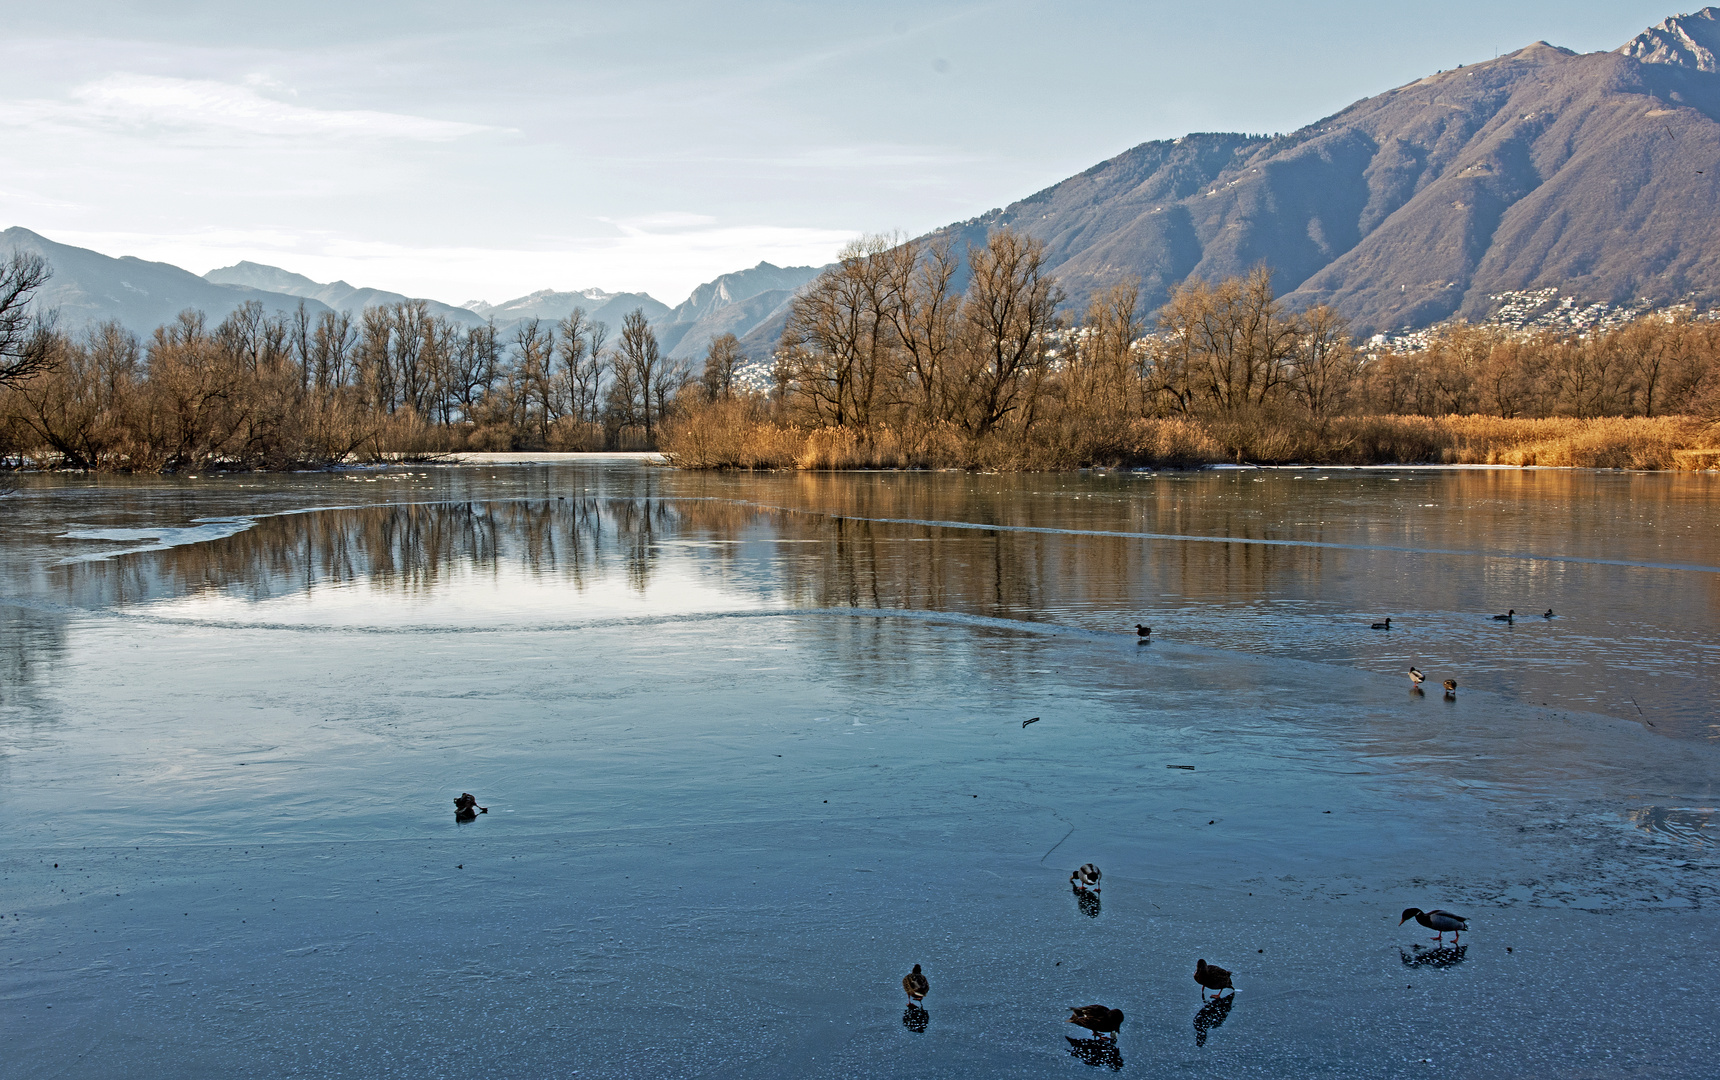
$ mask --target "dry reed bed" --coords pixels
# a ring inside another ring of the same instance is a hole
[[[993,471],[1054,471],[1088,467],[1187,467],[1223,463],[1356,465],[1411,464],[1463,464],[1666,470],[1720,465],[1720,427],[1685,417],[1509,419],[1477,415],[1344,417],[1317,424],[1268,418],[1222,419],[1139,419],[1099,430],[1044,425],[1029,435],[998,432],[976,440],[952,425],[803,428],[779,425],[736,401],[683,414],[664,430],[663,451],[674,466],[692,469],[840,469],[953,468]]]

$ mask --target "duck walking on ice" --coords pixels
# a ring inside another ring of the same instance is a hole
[[[475,797],[470,793],[462,793],[454,802],[457,817],[466,818],[475,817],[477,813],[487,813],[489,809],[477,805]]]
[[[1420,926],[1437,930],[1436,940],[1443,946],[1443,933],[1448,932],[1454,933],[1453,945],[1457,944],[1459,932],[1468,930],[1466,918],[1444,910],[1423,911],[1418,908],[1411,907],[1403,911],[1400,925],[1413,918]]]
[[[921,1002],[929,991],[929,983],[927,978],[922,972],[921,965],[916,962],[911,972],[903,977],[902,986],[905,992],[914,1003]]]
[[[1418,688],[1425,680],[1426,676],[1418,669],[1412,666],[1408,670],[1408,675],[1414,685]]]
[[[1137,638],[1144,640],[1149,639],[1152,632],[1152,628],[1139,624],[1135,624],[1136,628]]]
[[[1101,1005],[1090,1005],[1079,1007],[1069,1007],[1072,1015],[1066,1022],[1079,1025],[1088,1029],[1096,1035],[1108,1036],[1114,1041],[1121,1024],[1125,1018],[1122,1011]]]
[[[1193,978],[1201,986],[1201,997],[1204,1002],[1206,990],[1212,990],[1216,995],[1225,989],[1230,989],[1234,994],[1235,990],[1232,981],[1232,973],[1225,969],[1209,964],[1203,959],[1199,959]]]
[[[1100,892],[1099,884],[1101,876],[1101,870],[1094,864],[1090,862],[1082,865],[1072,872],[1070,880],[1076,891],[1083,892],[1090,889],[1094,892]]]
[[[1457,681],[1453,679],[1445,679],[1443,686],[1446,699],[1455,699],[1457,687]]]

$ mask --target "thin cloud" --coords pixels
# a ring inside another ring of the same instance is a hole
[[[37,101],[14,103],[14,123],[44,122],[58,126],[142,131],[167,129],[191,133],[238,135],[286,139],[309,137],[324,139],[444,142],[499,129],[482,125],[374,110],[317,108],[278,100],[260,91],[273,85],[262,79],[239,83],[118,73],[73,89],[67,102]]]

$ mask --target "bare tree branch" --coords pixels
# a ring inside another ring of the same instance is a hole
[[[34,336],[30,301],[35,292],[49,279],[52,271],[40,255],[15,250],[10,259],[0,264],[0,387],[14,386],[46,370],[51,358],[41,350],[30,348]]]

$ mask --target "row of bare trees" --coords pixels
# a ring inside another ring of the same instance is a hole
[[[1508,417],[1720,415],[1720,324],[1683,314],[1651,316],[1607,333],[1528,336],[1459,323],[1441,328],[1415,352],[1358,349],[1343,318],[1326,306],[1291,311],[1275,295],[1264,267],[1240,278],[1182,284],[1149,322],[1132,283],[1101,291],[1071,320],[1040,242],[1005,228],[958,255],[949,244],[870,237],[853,244],[792,302],[768,393],[744,386],[748,359],[732,334],[711,343],[700,378],[665,356],[642,311],[629,314],[612,343],[608,328],[577,309],[560,322],[525,320],[504,334],[493,324],[463,327],[413,300],[363,311],[271,314],[250,303],[212,327],[189,311],[142,342],[114,323],[70,335],[27,303],[50,273],[40,259],[19,255],[0,265],[0,455],[46,455],[78,469],[187,469],[226,465],[270,468],[363,455],[466,449],[655,447],[667,418],[719,402],[736,423],[867,431],[938,432],[941,438],[1061,447],[1053,461],[1098,459],[1143,419],[1295,426],[1317,434],[1343,416],[1485,414]]]
[[[1290,313],[1275,299],[1267,270],[1214,284],[1194,282],[1176,291],[1152,328],[1141,317],[1138,287],[1128,282],[1099,293],[1072,326],[1058,313],[1065,295],[1046,269],[1043,245],[1012,230],[999,230],[960,260],[946,242],[923,243],[875,236],[851,244],[838,263],[796,300],[777,360],[777,382],[787,415],[798,424],[865,427],[873,423],[951,425],[978,439],[1002,427],[1029,429],[1043,421],[1115,425],[1138,417],[1238,412],[1298,404],[1315,416],[1345,408],[1362,365],[1343,320],[1329,307]]]
[[[187,310],[144,342],[113,321],[72,334],[58,326],[53,312],[32,311],[30,302],[52,271],[38,256],[18,255],[0,266],[0,455],[16,465],[25,455],[79,469],[178,470],[217,467],[278,468],[368,456],[464,449],[592,449],[649,447],[678,393],[694,382],[685,367],[665,357],[643,312],[629,313],[613,346],[606,326],[578,308],[557,323],[528,318],[502,335],[493,323],[469,327],[433,314],[422,300],[346,312],[298,310],[272,314],[252,301],[211,327],[201,313]],[[721,375],[709,393],[729,393],[742,358],[732,334],[714,344],[707,371]]]
[[[969,250],[965,268],[947,243],[923,244],[873,236],[849,245],[837,264],[795,299],[776,362],[776,384],[794,412],[815,424],[860,427],[910,416],[930,423],[952,423],[980,438],[1006,422],[1031,423],[1037,413],[1063,294],[1045,267],[1043,246],[1011,230],[997,232],[987,245]],[[967,276],[966,290],[957,288],[958,272]]]
[[[1141,418],[1267,418],[1316,425],[1343,415],[1484,413],[1507,417],[1651,416],[1720,409],[1720,324],[1680,316],[1647,318],[1609,333],[1528,336],[1460,323],[1443,327],[1417,352],[1368,352],[1356,346],[1346,321],[1330,306],[1291,311],[1276,297],[1264,266],[1240,278],[1180,285],[1150,323],[1140,313],[1138,288],[1128,282],[1096,294],[1081,317],[1067,322],[1058,312],[1063,298],[1038,241],[1001,229],[959,260],[948,245],[872,237],[855,243],[796,300],[777,360],[779,419],[807,427],[942,426],[978,439],[1003,428],[1032,439],[1034,430],[1113,429]]]

